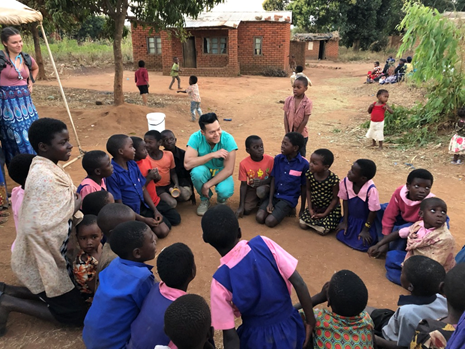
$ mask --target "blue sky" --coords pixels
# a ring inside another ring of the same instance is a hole
[[[262,4],[264,0],[226,0],[225,2],[216,6],[213,11],[263,11]]]

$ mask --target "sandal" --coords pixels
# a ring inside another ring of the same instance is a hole
[[[10,215],[10,213],[5,211],[0,211],[0,217],[9,217]]]

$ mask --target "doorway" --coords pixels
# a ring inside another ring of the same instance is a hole
[[[196,68],[196,56],[195,41],[195,37],[190,37],[182,44],[183,48],[183,61],[184,65],[182,65],[186,68]]]
[[[321,40],[319,43],[319,50],[318,59],[320,60],[324,60],[326,58],[325,55],[325,49],[327,41]]]

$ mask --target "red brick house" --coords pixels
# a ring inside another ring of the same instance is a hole
[[[334,32],[330,33],[299,33],[294,35],[291,42],[291,55],[295,56],[297,61],[302,60],[303,57],[308,60],[325,60],[323,59],[337,60],[338,56],[340,36],[338,32]]]
[[[197,19],[186,19],[186,29],[190,35],[184,43],[168,30],[157,33],[150,33],[150,28],[132,24],[132,41],[134,62],[136,66],[139,60],[144,60],[148,69],[163,71],[163,75],[169,75],[174,56],[179,57],[183,75],[222,76],[236,76],[240,74],[260,74],[265,68],[288,70],[289,66],[291,12],[283,11],[270,12],[266,11],[257,12],[209,12],[200,14]]]

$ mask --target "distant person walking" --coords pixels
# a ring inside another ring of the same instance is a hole
[[[5,156],[7,166],[16,154],[24,153],[35,154],[34,150],[29,143],[28,132],[30,125],[39,118],[35,107],[30,96],[33,88],[33,83],[39,72],[39,68],[34,59],[27,54],[22,52],[23,44],[20,33],[17,29],[10,27],[5,27],[1,33],[1,39],[4,49],[0,54],[0,139]]]
[[[175,80],[177,80],[178,84],[178,90],[182,89],[180,84],[181,82],[180,81],[179,72],[181,72],[180,68],[179,67],[179,59],[178,57],[174,57],[173,60],[173,64],[171,70],[170,75],[172,78],[171,85],[170,83],[169,89],[172,90],[172,86]]]
[[[135,73],[135,81],[136,85],[138,88],[142,97],[143,103],[146,107],[147,103],[149,83],[148,71],[145,67],[145,63],[142,59],[138,63],[139,68]]]

